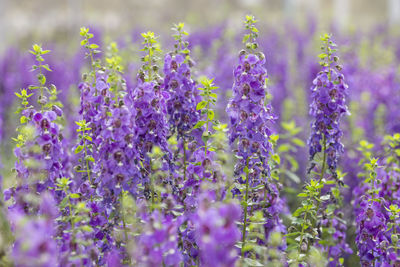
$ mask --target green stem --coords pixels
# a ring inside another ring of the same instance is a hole
[[[152,173],[152,164],[151,164],[152,162],[150,158],[149,168],[150,182],[151,197],[152,205],[151,211],[152,210],[154,210],[155,200],[155,191],[153,178]]]
[[[42,83],[43,82],[39,81],[40,95],[40,99],[41,99],[40,103],[41,107],[41,111],[43,111],[43,88]],[[38,63],[39,73],[39,77],[43,76],[42,75],[42,65],[40,61]]]
[[[326,138],[324,134],[323,139],[323,158],[322,167],[319,180],[319,184],[321,182],[325,174],[326,168]]]
[[[89,47],[90,45],[89,39],[87,37],[87,43],[89,48],[90,54],[89,52],[90,56],[92,71],[92,75],[94,79],[92,85],[93,83],[93,85],[95,89],[95,96],[97,96],[97,86],[96,88],[97,79],[95,65],[93,53],[93,50]]]
[[[244,249],[246,240],[246,232],[247,224],[248,208],[247,210],[248,205],[247,200],[248,202],[249,183],[249,172],[248,168],[249,162],[249,158],[247,158],[246,161],[247,172],[246,173],[246,187],[244,205],[244,216],[242,234],[242,243],[241,254],[243,258],[245,253]]]
[[[301,228],[300,239],[299,246],[298,253],[299,251],[298,258],[301,253],[301,246],[303,242],[304,238],[304,234],[305,228],[307,217],[307,213],[306,210],[303,217],[302,230]]]
[[[207,100],[206,111],[207,120],[206,125],[206,132],[208,137],[209,129],[209,123],[210,121],[208,117],[209,107],[209,102],[210,104],[209,98],[208,96]],[[208,148],[208,139],[205,143],[205,156],[207,156]]]
[[[91,186],[92,182],[91,184],[90,169],[89,162],[87,158],[88,154],[87,151],[86,140],[84,136],[85,136],[85,131],[83,131],[83,139],[84,153],[85,157],[84,159],[86,163],[86,169],[88,177],[89,183]]]
[[[125,246],[129,245],[128,244],[128,234],[126,224],[125,216],[122,205],[123,195],[124,197],[125,192],[123,189],[119,196],[120,202],[120,207],[119,205],[121,216],[123,227],[124,236],[125,242]]]
[[[184,170],[183,168],[184,176],[184,181],[186,181],[186,175],[187,163],[186,148],[186,141],[184,137],[183,139],[183,160]]]
[[[326,138],[324,134],[323,139],[323,158],[322,167],[319,180],[318,182],[318,186],[320,185],[325,174],[326,168]],[[316,196],[317,204],[316,211],[318,214],[320,207],[320,199],[322,188],[318,188],[318,195]]]

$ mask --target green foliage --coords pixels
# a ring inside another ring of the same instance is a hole
[[[90,40],[95,36],[91,33],[89,33],[89,28],[83,27],[80,30],[80,34],[83,38],[81,41],[81,46],[87,49],[87,51],[85,55],[85,58],[90,58],[91,68],[89,75],[92,79],[92,86],[96,87],[96,71],[99,69],[101,69],[101,65],[100,60],[96,60],[94,59],[94,55],[100,53],[101,51],[97,49],[99,49],[99,45],[90,42]],[[97,95],[97,88],[96,88],[95,89],[95,95]]]
[[[91,244],[92,240],[85,240],[81,238],[77,238],[78,234],[80,233],[84,234],[89,232],[93,232],[93,228],[89,224],[90,220],[89,211],[90,211],[86,204],[81,198],[80,194],[76,193],[71,193],[70,186],[72,182],[69,178],[64,177],[58,179],[56,185],[56,190],[64,192],[64,197],[59,206],[60,210],[62,211],[60,217],[57,218],[57,221],[63,222],[67,225],[69,224],[71,228],[62,230],[65,232],[71,233],[71,244],[80,244],[86,246]],[[81,247],[77,246],[73,246],[71,257],[79,257],[83,258],[89,256],[84,254],[84,251],[79,251]]]
[[[333,53],[337,52],[338,51],[334,48],[331,47],[336,47],[336,46],[331,40],[331,35],[329,34],[325,34],[319,38],[321,39],[321,40],[323,44],[321,47],[322,53],[317,56],[322,60],[319,62],[322,67],[327,67],[331,65],[333,63],[332,58]],[[334,57],[333,61],[338,61],[338,57]]]
[[[89,127],[89,123],[84,120],[80,120],[75,123],[80,127],[77,129],[79,140],[79,145],[77,145],[74,151],[75,154],[80,154],[83,150],[83,158],[79,159],[80,165],[76,166],[75,170],[80,173],[86,173],[90,184],[91,182],[91,177],[90,162],[94,163],[94,159],[93,156],[89,155],[87,151],[91,151],[92,147],[92,138],[90,135],[90,131],[93,130]]]
[[[142,59],[143,64],[141,71],[142,75],[144,75],[143,80],[148,82],[158,78],[158,70],[159,68],[157,64],[160,59],[160,55],[162,52],[160,45],[157,40],[158,38],[154,33],[150,31],[146,33],[142,33],[142,37],[144,38],[142,51],[144,51],[145,55]]]
[[[49,68],[48,64],[43,64],[44,60],[42,56],[50,52],[50,50],[43,50],[41,46],[36,44],[34,44],[32,50],[28,51],[35,56],[35,59],[37,63],[37,65],[33,65],[32,68],[33,71],[38,71],[37,77],[38,85],[33,86],[29,86],[29,89],[32,90],[38,89],[40,90],[40,94],[38,98],[38,104],[40,104],[42,110],[48,105],[48,101],[46,96],[44,96],[44,90],[51,91],[45,86],[47,80],[45,75],[43,73],[43,69],[48,70],[46,71],[51,71],[50,66]]]
[[[205,145],[204,147],[205,155],[210,151],[214,150],[210,142],[214,134],[211,131],[211,126],[216,127],[220,125],[219,121],[214,120],[215,114],[211,107],[216,105],[217,95],[214,91],[219,88],[213,84],[213,79],[208,79],[205,77],[200,80],[203,87],[197,89],[201,91],[200,96],[202,96],[203,100],[197,104],[196,109],[201,111],[203,119],[198,121],[198,123],[192,128],[195,129],[205,126],[205,131],[203,132],[202,139]]]
[[[278,178],[281,182],[288,186],[290,185],[288,179],[296,183],[300,183],[300,179],[296,173],[299,169],[299,165],[293,154],[297,152],[299,148],[304,147],[306,143],[296,136],[301,133],[302,130],[299,126],[298,128],[293,120],[289,122],[282,122],[281,126],[284,131],[281,135],[271,135],[271,141],[274,146],[275,153],[271,156],[272,162],[270,163],[271,167],[271,175],[274,177],[280,177],[280,179]],[[282,162],[281,159],[285,159]]]
[[[183,40],[183,37],[188,35],[188,34],[184,29],[184,23],[177,23],[179,24],[174,24],[174,27],[171,29],[175,32],[173,35],[174,38],[177,43],[174,46],[176,50],[175,51],[176,54],[180,53],[186,56],[186,60],[188,60],[190,51],[188,48],[189,43]]]
[[[252,52],[253,51],[258,48],[258,44],[257,44],[256,40],[258,36],[259,31],[255,26],[255,24],[257,21],[254,16],[248,15],[245,18],[244,25],[245,23],[245,29],[246,29],[248,33],[244,35],[242,42],[243,42],[248,50]]]
[[[106,69],[109,70],[107,78],[107,81],[110,85],[110,91],[114,94],[115,98],[115,102],[118,103],[118,99],[123,96],[126,92],[126,83],[122,76],[124,72],[124,67],[122,64],[122,59],[119,54],[119,50],[116,42],[111,42],[108,48],[106,55],[105,61],[106,65]]]

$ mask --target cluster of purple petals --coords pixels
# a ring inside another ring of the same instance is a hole
[[[269,173],[268,159],[272,148],[269,138],[271,133],[268,124],[274,121],[274,116],[269,105],[265,106],[264,103],[266,92],[265,81],[267,77],[267,72],[264,67],[265,61],[265,57],[261,54],[257,55],[253,54],[241,53],[238,64],[234,70],[234,76],[233,95],[228,104],[227,111],[230,118],[230,123],[229,140],[232,145],[237,139],[237,156],[241,157],[235,168],[236,173],[238,176],[243,172],[243,168],[247,165],[246,161],[248,161],[248,168],[254,170],[251,182],[252,186],[263,182],[263,177],[267,177]]]
[[[343,133],[340,127],[340,118],[349,112],[345,102],[345,97],[347,94],[348,85],[345,83],[343,74],[338,71],[337,64],[335,60],[336,55],[328,55],[330,64],[322,69],[314,80],[311,89],[311,95],[310,114],[313,118],[311,125],[311,135],[308,142],[309,146],[309,151],[311,158],[314,158],[315,154],[321,152],[325,143],[327,158],[327,163],[330,169],[336,170],[339,155],[343,153],[343,145],[340,141]],[[334,46],[330,45],[329,48],[334,49]]]
[[[134,142],[134,136],[133,132],[135,123],[133,119],[135,116],[135,109],[132,108],[129,99],[119,99],[115,100],[115,96],[110,91],[109,85],[107,82],[107,76],[103,76],[97,80],[96,86],[100,92],[102,100],[97,107],[97,116],[93,119],[100,124],[96,125],[97,135],[93,136],[93,142],[96,148],[94,155],[95,163],[92,171],[97,174],[96,181],[99,185],[97,193],[110,204],[115,203],[123,190],[130,192],[133,195],[137,195],[137,186],[140,181],[140,175],[138,167],[138,160],[137,151]]]
[[[200,257],[200,265],[209,267],[214,266],[235,266],[235,263],[238,259],[238,251],[235,246],[241,235],[236,223],[241,218],[241,210],[239,205],[235,203],[221,203],[218,205],[214,203],[215,196],[213,192],[208,192],[200,194],[199,198],[199,206],[194,218],[195,236],[199,249]]]
[[[41,111],[36,111],[33,107],[22,111],[22,115],[26,116],[29,120],[27,126],[32,127],[35,132],[32,140],[28,140],[24,146],[15,148],[14,153],[17,159],[15,163],[15,169],[17,173],[17,186],[6,190],[5,193],[5,200],[8,200],[11,196],[14,197],[15,202],[12,208],[23,207],[27,208],[23,200],[26,193],[33,190],[33,193],[39,193],[44,192],[48,188],[52,188],[53,194],[57,201],[61,201],[63,194],[54,190],[57,179],[65,176],[67,171],[66,166],[68,161],[68,157],[66,152],[62,134],[59,126],[55,121],[58,117],[62,116],[62,110],[58,107],[53,105],[53,110]],[[26,164],[27,160],[28,161],[37,163],[29,168]]]
[[[198,121],[200,116],[199,112],[196,110],[196,106],[199,101],[196,84],[191,77],[191,69],[192,61],[188,62],[185,62],[185,55],[169,53],[165,56],[164,63],[164,75],[163,90],[169,93],[170,97],[167,101],[167,113],[168,111],[170,129],[172,133],[177,133],[178,140],[182,137],[186,137],[188,133]]]
[[[57,266],[59,253],[54,236],[56,232],[54,221],[58,213],[56,203],[50,194],[44,193],[38,211],[40,216],[26,216],[25,211],[18,208],[13,209],[9,211],[8,218],[16,235],[15,236],[15,241],[12,248],[11,257],[13,259],[15,266],[26,267],[46,267]]]
[[[136,123],[134,130],[135,144],[140,157],[144,164],[147,171],[150,169],[150,159],[148,154],[152,151],[153,146],[159,146],[166,154],[165,160],[170,163],[171,155],[167,141],[168,133],[167,112],[167,104],[166,104],[170,97],[170,95],[162,89],[158,82],[154,81],[148,82],[139,78],[137,87],[133,91],[131,96],[132,102],[132,108],[134,109],[135,115],[134,119]],[[162,167],[166,170],[170,167],[168,163]],[[143,177],[146,179],[147,175]]]
[[[331,267],[337,266],[341,266],[340,258],[344,255],[350,255],[354,252],[346,241],[346,234],[347,228],[346,223],[343,219],[338,217],[338,213],[336,210],[334,218],[322,220],[321,225],[324,227],[330,227],[336,231],[332,234],[332,238],[335,245],[324,248],[327,252],[329,263],[328,261],[328,266]]]
[[[96,82],[95,87],[85,82],[80,85],[82,91],[81,104],[81,115],[89,124],[90,129],[89,134],[92,138],[92,142],[84,141],[92,146],[92,150],[87,150],[88,154],[93,156],[95,162],[89,164],[91,179],[90,184],[84,171],[84,177],[77,181],[77,189],[84,199],[90,200],[88,204],[90,225],[94,230],[91,238],[96,241],[96,245],[105,255],[99,259],[99,264],[104,264],[108,261],[114,261],[125,252],[116,247],[116,241],[113,237],[113,229],[121,223],[119,211],[121,194],[123,190],[137,196],[137,185],[139,184],[141,175],[138,168],[138,159],[134,135],[134,111],[131,100],[127,98],[117,99],[110,91],[110,87],[107,81],[107,74],[98,72],[96,76]],[[114,250],[119,254],[112,254]],[[89,247],[84,249],[94,249]]]
[[[371,261],[381,266],[384,266],[391,262],[387,260],[387,252],[390,241],[386,235],[388,219],[389,219],[384,209],[384,207],[381,203],[373,201],[368,201],[368,199],[363,199],[360,204],[360,211],[357,216],[356,221],[357,226],[356,235],[356,242],[360,259],[362,266],[371,266]]]
[[[271,132],[268,126],[273,122],[275,118],[272,112],[270,105],[265,105],[267,71],[264,67],[265,62],[265,58],[263,54],[249,54],[245,52],[240,54],[239,63],[234,70],[234,76],[233,95],[229,102],[227,110],[230,117],[230,123],[229,140],[231,144],[237,142],[237,147],[236,154],[239,159],[235,167],[235,174],[237,182],[243,184],[246,182],[243,177],[245,167],[251,170],[248,176],[250,180],[249,183],[252,187],[263,184],[270,190],[264,192],[265,196],[259,195],[255,197],[257,201],[267,200],[270,205],[266,208],[262,205],[259,206],[266,214],[266,221],[265,226],[267,239],[272,231],[287,232],[279,216],[284,209],[285,203],[279,196],[279,191],[276,185],[267,181],[269,174],[269,166],[268,162],[269,156],[272,150],[272,145],[269,140]],[[234,189],[234,194],[241,194],[238,189]]]
[[[183,259],[182,255],[178,247],[178,228],[181,222],[175,219],[170,215],[165,215],[157,210],[143,218],[144,224],[144,228],[141,234],[137,238],[135,250],[133,253],[134,262],[139,266],[144,266],[148,267],[159,266],[178,267]]]
[[[399,196],[400,180],[398,173],[390,171],[378,170],[378,176],[380,179],[380,183],[375,183],[374,188],[379,190],[378,196],[381,202],[371,199],[371,196],[366,192],[371,189],[369,184],[362,184],[355,189],[357,194],[362,197],[355,199],[355,204],[356,223],[357,227],[356,232],[356,243],[362,266],[367,266],[371,262],[375,262],[376,266],[398,266],[395,264],[400,264],[400,256],[399,252],[390,247],[393,243],[392,238],[392,233],[398,233],[400,229],[399,225],[399,221],[390,221],[390,213],[387,209],[391,205],[396,205],[400,206]],[[395,223],[394,227],[389,230],[388,223]]]

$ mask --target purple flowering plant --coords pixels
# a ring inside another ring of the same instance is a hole
[[[0,60],[0,189],[6,188],[0,201],[0,266],[317,266],[400,266],[400,167],[400,139],[397,109],[399,104],[397,66],[400,60],[397,37],[390,35],[385,27],[368,35],[371,42],[364,42],[364,34],[344,35],[335,29],[335,38],[341,45],[341,59],[347,64],[340,66],[337,48],[330,35],[323,35],[319,66],[314,54],[315,21],[309,21],[307,30],[288,23],[283,33],[264,24],[258,30],[254,16],[245,16],[245,33],[236,34],[228,22],[204,30],[187,27],[182,23],[173,25],[172,38],[165,43],[173,49],[165,54],[161,50],[160,38],[150,31],[129,42],[125,37],[100,47],[102,41],[87,28],[81,28],[81,50],[71,57],[59,52],[59,43],[52,45],[53,54],[35,44],[28,55],[19,55],[16,49],[10,50]],[[18,89],[16,103],[7,98]],[[304,125],[311,125],[308,143]],[[232,52],[240,46],[244,48],[236,57]],[[302,89],[312,83],[311,91]],[[33,65],[29,76],[26,68]],[[7,155],[14,148],[14,157]],[[14,143],[6,141],[12,135]]]
[[[245,27],[248,33],[244,35],[243,42],[247,50],[242,50],[239,55],[239,61],[234,71],[233,95],[229,102],[227,109],[230,119],[229,141],[236,146],[235,152],[237,159],[235,167],[235,181],[232,191],[233,195],[241,200],[243,215],[241,226],[242,230],[242,236],[240,244],[242,260],[245,262],[254,257],[261,257],[256,248],[261,244],[266,245],[271,234],[276,231],[285,232],[285,228],[279,216],[279,206],[281,201],[277,184],[271,181],[269,160],[272,149],[270,124],[275,120],[270,105],[265,105],[266,89],[266,84],[268,80],[267,72],[264,66],[266,60],[263,52],[257,52],[258,45],[256,40],[259,30],[255,27],[256,19],[252,16],[246,16]],[[253,239],[251,231],[253,223],[264,223],[262,234]],[[266,216],[259,220],[253,220],[258,213]]]
[[[328,265],[337,266],[343,265],[344,260],[343,255],[353,253],[346,242],[346,226],[340,208],[342,204],[342,198],[340,194],[340,189],[343,185],[343,176],[337,169],[337,161],[339,156],[343,151],[343,145],[339,142],[342,135],[340,127],[340,118],[348,112],[345,102],[345,97],[347,93],[347,85],[344,81],[344,77],[340,72],[342,68],[338,63],[336,44],[332,41],[331,36],[326,34],[320,38],[323,44],[321,48],[322,52],[319,56],[322,69],[317,75],[311,88],[311,94],[310,115],[314,116],[311,125],[311,135],[308,143],[311,165],[308,171],[312,178],[305,186],[303,192],[297,195],[305,199],[300,206],[293,214],[294,219],[288,235],[289,251],[298,250],[291,257],[291,261],[301,264],[306,264],[310,250],[318,249],[327,255]],[[337,235],[330,235],[332,231],[336,231]]]

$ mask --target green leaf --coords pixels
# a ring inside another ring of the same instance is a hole
[[[321,59],[323,59],[327,57],[327,54],[323,53],[322,53],[317,56]]]
[[[21,116],[20,119],[20,123],[23,124],[27,122],[28,122],[28,118],[25,116]]]
[[[208,114],[207,115],[209,120],[213,120],[215,115],[214,111],[212,110],[208,110]]]
[[[52,71],[48,65],[49,64],[46,64],[41,66],[48,71]]]
[[[43,85],[46,83],[46,77],[42,74],[38,74],[37,78],[39,82]]]
[[[280,156],[277,154],[273,154],[272,157],[273,160],[279,165],[281,162]]]
[[[305,146],[305,142],[304,141],[300,139],[295,137],[296,138],[291,139],[292,143],[293,143],[298,146],[300,147],[304,147]]]
[[[330,195],[324,195],[319,198],[323,201],[329,200],[330,199]]]
[[[81,152],[83,150],[84,146],[82,145],[78,145],[80,146],[77,146],[75,150],[75,154],[77,154]]]
[[[199,102],[196,106],[196,110],[200,110],[204,108],[207,104],[207,102],[206,101],[203,101]]]
[[[194,125],[193,129],[201,128],[206,122],[207,121],[199,121]]]
[[[83,231],[86,232],[92,232],[93,231],[92,227],[91,227],[87,225],[83,225],[79,228]]]
[[[86,161],[95,162],[94,158],[92,157],[94,156],[89,155],[85,157],[85,159]]]
[[[59,205],[61,208],[64,208],[66,205],[68,201],[68,197],[65,197],[61,202]]]
[[[96,49],[100,47],[96,44],[90,44],[89,48],[92,49]]]
[[[285,174],[293,181],[296,183],[300,183],[301,180],[300,179],[296,174],[288,170],[285,170]]]
[[[76,193],[72,193],[71,195],[70,193],[70,198],[75,199],[80,198],[80,195]]]

